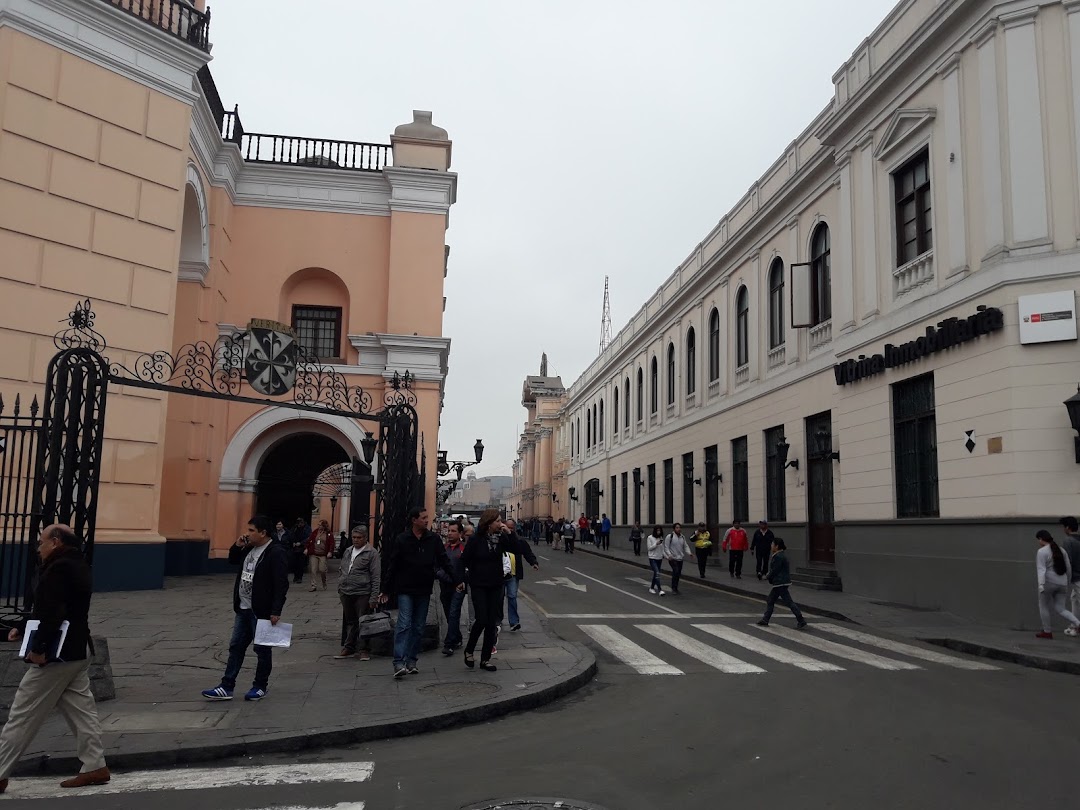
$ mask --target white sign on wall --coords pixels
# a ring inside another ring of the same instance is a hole
[[[1074,290],[1023,296],[1018,297],[1020,337],[1021,344],[1029,344],[1073,340],[1077,340],[1077,332]]]

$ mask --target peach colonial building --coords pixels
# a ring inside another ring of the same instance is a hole
[[[420,111],[384,145],[254,134],[243,129],[237,110],[225,111],[209,71],[209,14],[176,0],[0,0],[0,392],[9,407],[17,394],[25,404],[41,394],[46,366],[55,351],[52,336],[77,299],[91,298],[108,360],[134,368],[140,353],[177,348],[241,331],[255,318],[293,326],[300,346],[352,386],[363,386],[377,411],[394,373],[412,375],[420,435],[427,448],[426,502],[434,508],[435,459],[449,342],[442,334],[448,215],[458,180],[450,170],[451,141]],[[208,570],[257,509],[280,519],[312,518],[312,486],[317,474],[363,454],[361,443],[373,423],[312,412],[171,394],[113,383],[108,393],[95,548],[95,574],[99,588],[158,588],[164,575]],[[371,509],[340,504],[335,529]]]
[[[767,518],[788,543],[804,583],[837,587],[872,598],[1017,625],[1035,623],[1034,531],[1079,511],[1080,459],[1064,401],[1077,391],[1080,363],[1076,342],[1075,299],[1080,277],[1080,5],[1076,0],[902,0],[834,75],[835,97],[668,278],[566,393],[525,381],[529,417],[514,472],[523,517],[606,512],[619,525],[707,521],[715,531],[732,521]]]

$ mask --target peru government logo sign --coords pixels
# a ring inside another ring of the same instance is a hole
[[[976,339],[981,336],[1001,330],[1004,326],[1004,315],[1000,309],[989,307],[980,307],[978,312],[966,318],[949,318],[933,326],[926,327],[925,334],[917,339],[898,345],[886,344],[882,353],[861,357],[857,360],[851,359],[834,365],[835,384],[842,386],[882,373],[887,369],[905,365],[931,355]]]
[[[277,322],[264,320],[252,320],[248,328],[249,339],[245,363],[246,380],[252,389],[267,396],[279,396],[292,390],[295,385],[298,349],[293,329]]]

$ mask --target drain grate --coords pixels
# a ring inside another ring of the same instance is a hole
[[[423,694],[435,695],[446,698],[466,698],[493,694],[501,690],[494,684],[462,682],[435,683],[421,688],[417,691]]]

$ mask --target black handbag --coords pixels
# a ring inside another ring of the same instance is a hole
[[[359,618],[358,627],[358,633],[361,638],[371,638],[390,634],[392,630],[391,616],[388,611],[378,611]]]

